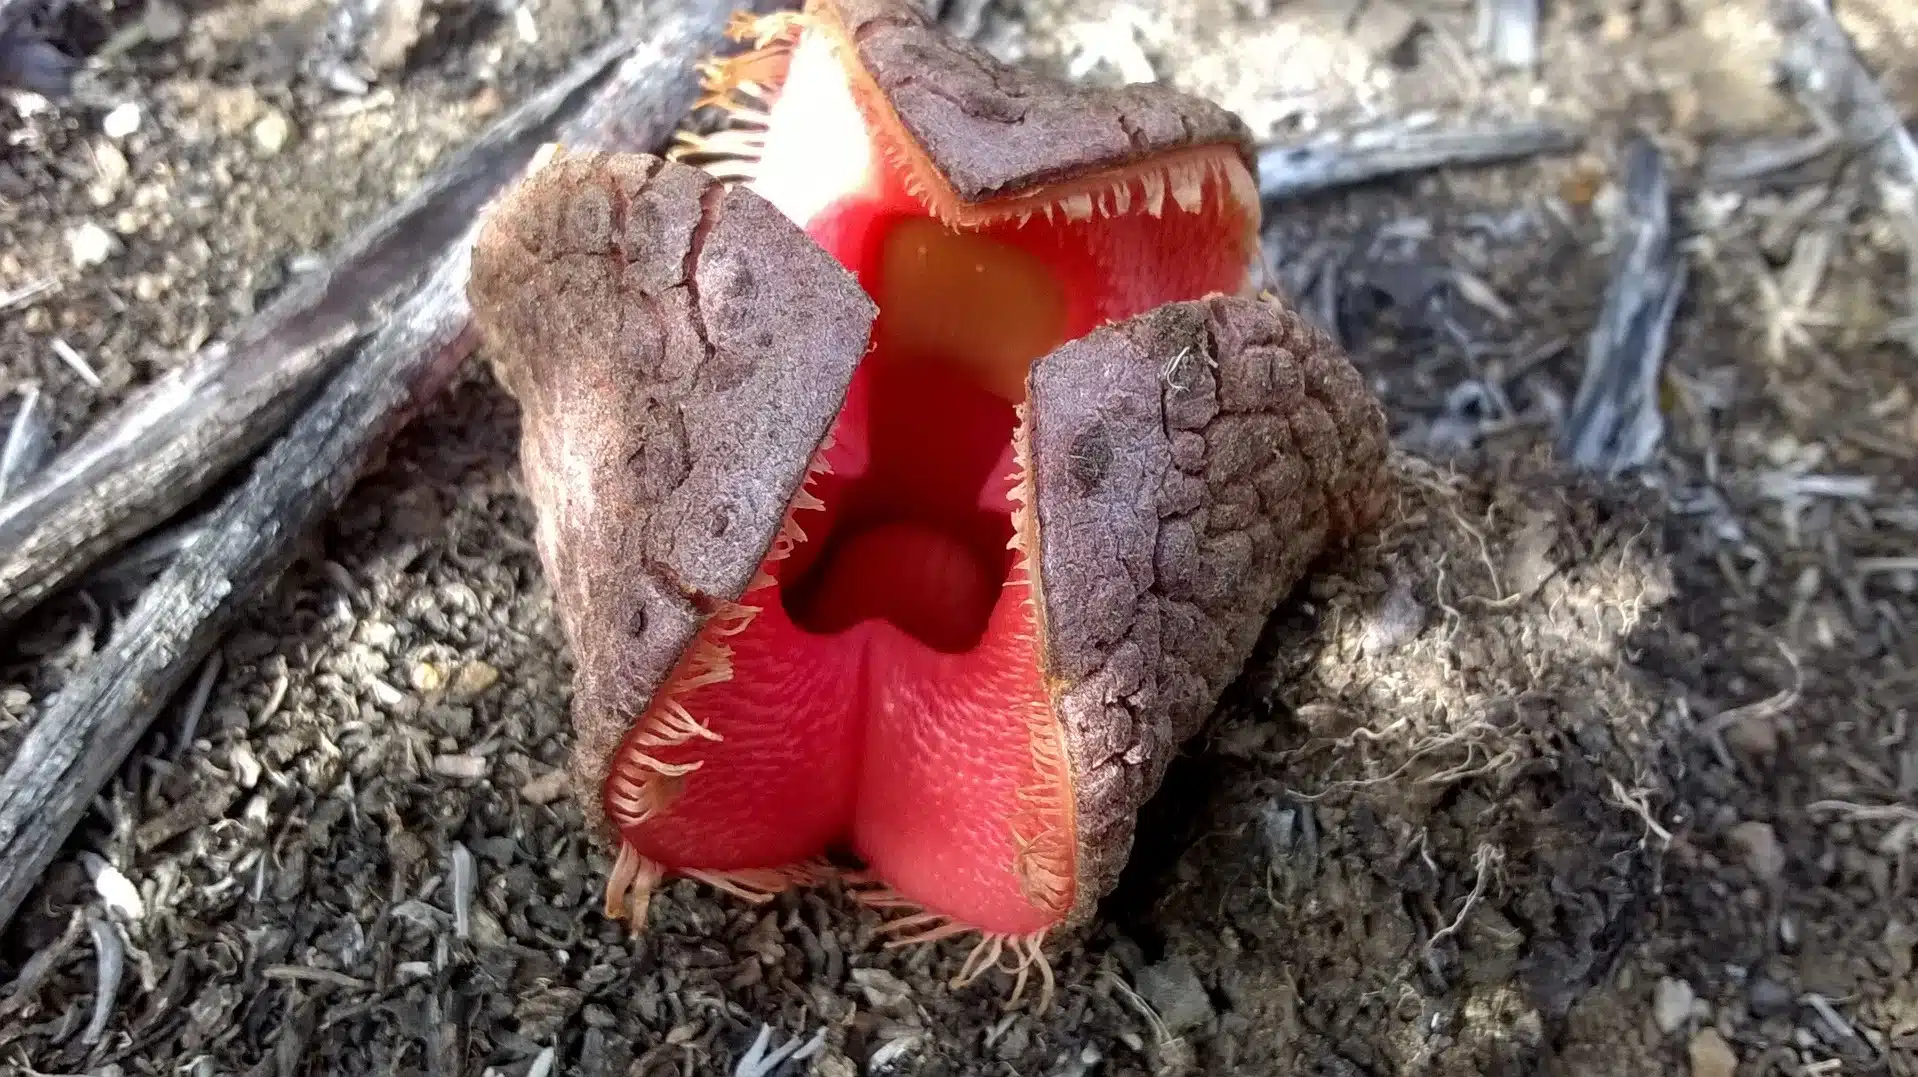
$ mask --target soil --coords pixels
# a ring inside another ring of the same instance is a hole
[[[597,910],[609,862],[562,791],[570,672],[516,472],[517,411],[478,364],[395,448],[222,647],[203,714],[171,705],[0,944],[0,1073],[11,1074],[1513,1074],[1918,1074],[1918,904],[1911,878],[1918,798],[1918,399],[1900,326],[1910,288],[1899,242],[1847,160],[1731,188],[1700,178],[1714,147],[1810,129],[1773,81],[1759,0],[1550,3],[1538,74],[1492,73],[1473,52],[1473,5],[1346,0],[996,0],[982,37],[999,54],[1090,80],[1157,77],[1215,97],[1270,135],[1294,136],[1422,110],[1443,116],[1549,111],[1584,134],[1584,148],[1562,158],[1420,176],[1271,208],[1270,253],[1285,279],[1333,320],[1393,418],[1401,509],[1375,542],[1329,564],[1274,617],[1258,655],[1146,810],[1127,874],[1093,926],[1052,949],[1060,993],[1049,1011],[1003,1007],[1004,977],[950,989],[965,944],[884,949],[875,918],[830,890],[786,895],[761,908],[682,882],[657,897],[649,934],[629,938]],[[48,279],[57,286],[0,308],[0,389],[34,383],[56,404],[63,439],[238,320],[609,26],[617,13],[601,0],[77,3],[59,29],[96,59],[75,101],[12,96],[0,119],[0,296]],[[1623,145],[1642,133],[1671,155],[1690,280],[1667,361],[1665,438],[1651,467],[1611,485],[1574,479],[1546,460],[1605,288]],[[109,596],[56,602],[0,646],[0,752],[97,644],[118,606]],[[1895,0],[1846,4],[1845,20],[1897,102],[1918,109],[1918,12]],[[772,1070],[741,1064],[762,1032],[817,1048]],[[56,337],[88,361],[98,387],[57,357]],[[99,953],[125,959],[104,998]],[[129,103],[140,111],[130,135],[105,117]],[[1789,281],[1829,252],[1802,295]]]

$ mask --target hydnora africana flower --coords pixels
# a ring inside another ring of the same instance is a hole
[[[1008,960],[1022,989],[1048,935],[1086,920],[1128,857],[1138,810],[1248,658],[1265,620],[1323,553],[1373,528],[1386,505],[1384,414],[1333,341],[1260,289],[1256,165],[1245,126],[1224,110],[1156,84],[1089,90],[1009,67],[937,30],[910,2],[811,0],[802,11],[735,23],[749,49],[709,67],[707,88],[728,119],[719,133],[683,135],[672,157],[561,151],[497,204],[476,245],[469,294],[495,371],[523,407],[522,470],[538,516],[537,542],[576,661],[574,783],[591,822],[618,850],[606,911],[641,924],[660,880],[686,875],[749,898],[838,875],[866,902],[902,911],[890,925],[904,941],[977,933],[961,981]]]

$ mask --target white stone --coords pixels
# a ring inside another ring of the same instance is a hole
[[[1654,1021],[1663,1034],[1672,1034],[1684,1025],[1691,1014],[1695,993],[1691,986],[1683,979],[1666,978],[1659,980],[1654,993]]]
[[[100,265],[109,259],[118,248],[118,242],[112,234],[95,222],[87,221],[67,232],[67,239],[71,260],[76,267],[88,268]]]
[[[140,126],[142,118],[141,108],[135,103],[127,102],[119,105],[108,112],[102,119],[102,131],[109,139],[122,140],[136,132]]]

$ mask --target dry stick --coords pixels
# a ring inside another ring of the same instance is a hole
[[[0,507],[0,627],[71,582],[111,553],[188,506],[276,436],[350,353],[389,302],[418,281],[422,270],[461,235],[488,198],[520,169],[551,132],[555,117],[576,106],[585,88],[607,70],[636,37],[631,31],[585,58],[554,83],[509,113],[401,202],[358,231],[322,269],[300,279],[228,341],[205,348],[191,363],[130,397]]]
[[[1423,129],[1404,124],[1313,140],[1300,144],[1274,144],[1261,149],[1258,156],[1260,193],[1265,200],[1295,198],[1411,172],[1454,166],[1491,164],[1544,154],[1569,152],[1580,144],[1577,134],[1546,122],[1522,121],[1457,129]]]
[[[206,531],[144,594],[110,644],[39,716],[0,782],[0,928],[4,928],[161,707],[179,689],[235,618],[285,569],[297,539],[339,506],[361,471],[403,425],[445,386],[473,345],[465,288],[476,219],[422,285],[212,514]],[[653,16],[651,30],[558,137],[566,144],[657,152],[698,95],[696,61],[723,45],[722,30],[735,0],[683,0],[672,13]]]
[[[1650,141],[1640,137],[1627,146],[1620,242],[1614,254],[1604,307],[1591,336],[1581,382],[1559,441],[1560,452],[1576,466],[1613,476],[1648,462],[1664,432],[1657,394],[1672,323],[1686,283],[1687,270],[1673,235],[1670,180],[1665,159]]]

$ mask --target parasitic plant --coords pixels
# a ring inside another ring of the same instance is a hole
[[[887,925],[900,942],[976,933],[961,982],[994,965],[1049,977],[1041,941],[1087,918],[1128,857],[1138,810],[1248,658],[1266,618],[1321,554],[1378,524],[1387,502],[1385,417],[1352,365],[1328,338],[1260,289],[1256,166],[1246,128],[1226,110],[1160,86],[1084,89],[1000,64],[898,0],[810,0],[803,10],[735,23],[747,50],[709,66],[706,85],[727,119],[717,133],[683,135],[671,156],[563,152],[500,201],[477,242],[469,293],[496,372],[523,407],[522,469],[538,515],[537,542],[576,661],[574,781],[590,821],[618,850],[605,907],[639,925],[661,880],[688,876],[752,899],[834,876],[897,917]]]

